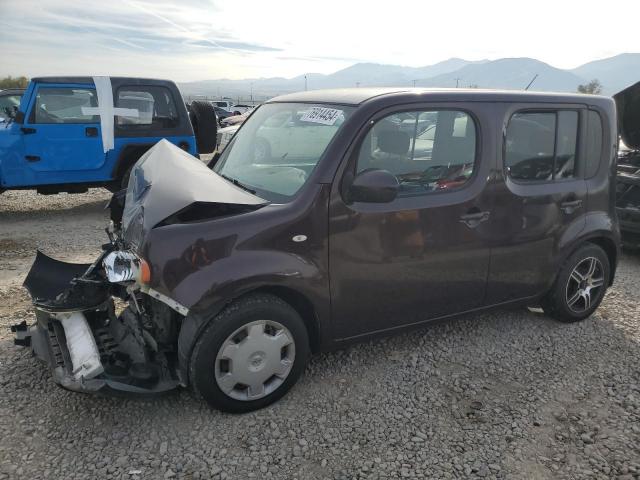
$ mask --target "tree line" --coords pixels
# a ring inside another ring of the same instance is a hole
[[[17,88],[26,88],[27,84],[29,83],[29,79],[24,76],[17,77],[7,76],[3,78],[0,78],[0,89]]]

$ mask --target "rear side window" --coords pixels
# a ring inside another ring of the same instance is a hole
[[[99,119],[96,109],[98,105],[96,91],[91,88],[70,88],[40,87],[37,91],[34,107],[30,115],[30,122],[38,124],[73,124],[98,123]]]
[[[156,129],[175,128],[178,124],[178,117],[176,105],[168,88],[156,86],[129,86],[118,88],[116,103],[116,108],[121,109],[116,116],[116,125],[122,129]]]
[[[603,133],[603,129],[601,116],[597,112],[590,110],[587,115],[587,142],[585,155],[586,163],[586,178],[591,178],[597,173],[601,160],[602,155]]]
[[[578,111],[562,110],[551,112],[520,112],[513,115],[507,128],[505,150],[505,167],[509,176],[515,180],[526,182],[550,181],[564,179],[573,178],[575,174],[576,150],[578,126]]]
[[[399,196],[425,195],[432,192],[449,190],[463,186],[472,176],[476,161],[476,125],[474,119],[466,112],[450,110],[395,113],[380,120],[369,130],[358,151],[357,170],[358,174],[367,169],[384,169],[396,176],[400,185]]]

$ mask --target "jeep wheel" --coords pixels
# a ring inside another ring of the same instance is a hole
[[[554,285],[542,301],[542,306],[546,314],[557,320],[568,323],[582,320],[590,316],[599,306],[607,289],[610,272],[610,265],[607,255],[598,245],[588,244],[575,251],[563,264]]]
[[[215,317],[196,342],[190,362],[190,379],[193,389],[198,393],[212,406],[225,412],[242,413],[262,408],[281,398],[296,382],[304,370],[309,354],[308,335],[303,321],[292,307],[277,297],[269,295],[254,295],[239,299]]]
[[[215,110],[210,103],[201,101],[193,101],[190,106],[190,116],[197,146],[198,154],[209,154],[214,152],[216,147],[217,128],[218,126]]]

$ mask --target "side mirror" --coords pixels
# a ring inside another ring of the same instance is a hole
[[[396,198],[399,188],[399,184],[397,178],[388,171],[379,169],[367,169],[358,174],[353,180],[348,190],[350,199],[352,201],[372,203],[388,203],[392,201]]]
[[[24,122],[25,115],[24,112],[18,110],[15,112],[14,121],[15,123],[19,124],[23,124]]]

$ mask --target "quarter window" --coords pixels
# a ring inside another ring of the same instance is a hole
[[[587,115],[587,131],[585,159],[586,159],[586,171],[585,175],[588,179],[592,177],[597,173],[602,155],[603,133],[602,121],[600,116],[597,112],[590,110]]]
[[[98,107],[97,97],[95,89],[85,88],[66,88],[44,87],[38,89],[36,96],[35,105],[30,117],[32,122],[38,124],[74,124],[95,123],[99,123],[99,116],[94,114],[95,107]]]
[[[357,167],[358,173],[368,169],[384,169],[396,176],[400,185],[399,195],[409,196],[453,189],[464,185],[473,174],[476,154],[476,126],[472,117],[465,112],[448,110],[408,112],[397,113],[381,119],[369,131],[358,150]]]
[[[578,111],[564,110],[553,112],[523,112],[514,114],[509,123],[506,134],[505,157],[505,166],[510,177],[516,180],[525,182],[550,181],[571,178],[575,175],[575,168],[578,122]]]
[[[175,103],[169,90],[165,87],[149,86],[131,86],[118,89],[116,108],[123,109],[116,117],[116,125],[123,129],[144,129],[153,128],[157,129],[172,128],[178,126],[178,116]]]

